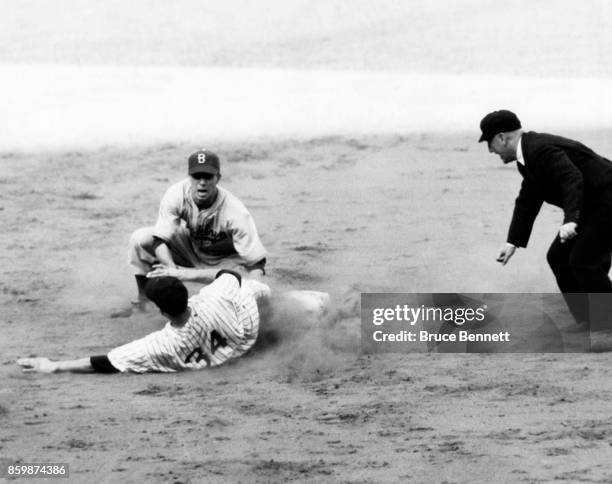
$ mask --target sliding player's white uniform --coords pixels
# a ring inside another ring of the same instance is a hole
[[[234,276],[228,273],[220,275],[216,280],[189,299],[188,305],[191,312],[189,320],[180,328],[174,327],[168,322],[164,328],[140,339],[113,349],[108,354],[108,360],[120,372],[171,372],[217,366],[248,351],[256,341],[259,325],[259,315],[256,300],[270,294],[269,286],[254,280],[244,280],[241,288],[239,280]]]

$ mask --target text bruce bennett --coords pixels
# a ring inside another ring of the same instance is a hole
[[[417,308],[398,305],[394,308],[374,308],[372,323],[376,326],[392,321],[403,321],[413,327],[418,320],[451,321],[458,326],[462,326],[465,322],[484,321],[486,312],[486,305],[476,309],[466,308],[435,308],[422,306]],[[510,342],[510,335],[508,331],[501,331],[493,333],[471,333],[465,330],[461,330],[456,333],[431,333],[425,330],[415,331],[402,330],[398,332],[386,333],[381,330],[375,330],[372,335],[373,340],[377,342],[457,342]]]

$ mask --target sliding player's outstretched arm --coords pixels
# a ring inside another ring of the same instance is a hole
[[[30,372],[51,373],[64,372],[87,373],[96,371],[89,357],[80,359],[53,361],[45,357],[34,357],[32,358],[22,358],[17,360],[17,363],[22,367],[24,372]]]

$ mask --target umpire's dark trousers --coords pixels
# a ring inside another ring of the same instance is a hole
[[[596,311],[589,310],[589,297],[587,293],[612,293],[612,283],[608,275],[611,267],[612,257],[612,188],[599,204],[586,207],[577,228],[577,234],[573,239],[562,243],[558,235],[554,240],[547,253],[547,260],[556,278],[557,283],[566,300],[569,308],[577,322],[589,322],[592,329],[605,329],[601,326],[607,326],[604,321],[593,321],[592,316],[595,312],[599,315],[608,314],[612,322],[612,294],[608,298],[599,296],[596,300],[599,307],[606,300],[610,300],[610,309],[598,307]]]

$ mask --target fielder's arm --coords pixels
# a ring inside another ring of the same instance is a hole
[[[182,281],[209,283],[214,280],[219,268],[189,268],[177,266],[172,267],[161,264],[153,264],[153,270],[146,274],[146,278],[165,277],[174,277]]]
[[[178,266],[171,267],[164,264],[153,264],[153,270],[147,274],[147,278],[162,277],[175,277],[182,281],[205,283],[209,283],[214,281],[219,271],[224,269],[236,272],[245,279],[249,278],[261,280],[265,272],[264,268],[266,261],[265,258],[253,265],[248,267],[243,265],[232,263],[222,263],[210,268],[190,268]]]

